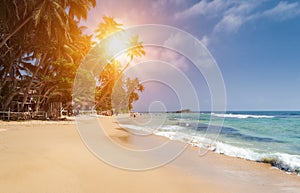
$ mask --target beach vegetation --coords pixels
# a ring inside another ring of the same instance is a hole
[[[20,112],[30,112],[33,116],[40,111],[46,112],[53,107],[51,103],[60,103],[58,114],[48,114],[48,116],[56,117],[61,115],[59,111],[63,108],[67,109],[72,107],[72,92],[75,77],[78,72],[78,68],[87,54],[95,44],[95,36],[84,33],[86,27],[79,24],[81,20],[87,19],[88,12],[91,8],[96,6],[96,0],[33,0],[29,1],[7,0],[2,0],[0,10],[0,109],[3,113],[5,111]],[[137,91],[142,91],[142,86],[137,79],[125,79],[123,74],[135,57],[139,57],[145,54],[142,44],[137,36],[132,39],[132,48],[129,49],[128,55],[130,59],[125,65],[119,65],[117,60],[106,61],[106,66],[102,74],[91,74],[86,70],[83,77],[91,82],[95,81],[95,77],[100,79],[96,89],[96,102],[95,106],[99,109],[103,109],[107,110],[112,108],[111,102],[107,100],[111,94],[113,88],[119,92],[130,96],[127,104],[127,108],[132,109],[132,102],[138,99]],[[122,24],[117,23],[114,18],[105,16],[100,24],[96,32],[96,38],[101,39],[116,31],[122,30]],[[120,79],[119,88],[113,85]]]
[[[109,38],[104,44],[107,49],[111,48],[117,45],[118,46],[124,47],[126,57],[126,60],[122,60],[114,56],[105,64],[104,68],[100,74],[98,78],[99,84],[96,88],[95,98],[96,100],[96,109],[99,111],[115,110],[117,112],[128,112],[132,110],[133,106],[133,102],[137,101],[139,97],[138,93],[143,91],[144,89],[138,78],[133,78],[125,77],[124,73],[128,68],[135,58],[144,56],[146,53],[144,47],[142,43],[139,39],[138,35],[131,37],[127,37],[123,34],[117,34],[116,37]],[[108,36],[117,32],[122,32],[123,28],[122,29],[123,24],[116,22],[114,18],[110,17],[104,16],[103,21],[99,23],[98,28],[94,31],[96,32],[96,36],[100,42],[102,41],[104,42]],[[119,44],[125,44],[123,46]]]

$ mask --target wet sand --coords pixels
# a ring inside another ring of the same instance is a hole
[[[178,158],[163,166],[145,171],[132,171],[116,168],[100,160],[86,147],[77,130],[74,122],[70,121],[58,122],[30,121],[28,122],[0,122],[0,192],[101,192],[196,192],[286,192],[297,192],[300,188],[300,177],[293,175],[289,175],[266,164],[253,162],[221,155],[209,152],[200,157],[197,148],[189,146]],[[134,135],[123,129],[110,117],[101,117],[100,121],[105,130],[107,137],[122,148],[135,149],[145,149],[169,141],[165,138],[152,135],[145,137]],[[160,155],[150,154],[144,158],[148,160],[156,161]],[[182,143],[172,141],[170,147],[176,149]],[[119,153],[106,150],[113,155]],[[121,161],[128,161],[125,155]]]

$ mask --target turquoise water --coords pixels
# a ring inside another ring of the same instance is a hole
[[[164,123],[157,128],[153,127],[152,133],[164,136],[174,140],[184,141],[193,145],[210,149],[217,153],[221,153],[227,155],[255,161],[262,161],[271,163],[272,165],[288,172],[294,172],[300,174],[300,112],[254,112],[252,111],[248,112],[244,111],[240,112],[227,112],[226,114],[205,112],[201,113],[166,114],[152,115],[152,119],[164,119]],[[130,129],[141,129],[146,127],[151,128],[151,122],[150,124],[141,126],[132,124],[124,126]],[[223,126],[220,124],[224,118]]]

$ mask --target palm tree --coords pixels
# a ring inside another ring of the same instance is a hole
[[[18,62],[22,62],[20,59],[24,54],[31,53],[36,57],[32,58],[37,62],[32,66],[34,70],[30,72],[32,74],[24,90],[24,97],[22,105],[22,108],[27,99],[30,88],[35,77],[39,70],[39,63],[43,63],[44,60],[47,56],[47,54],[43,54],[43,51],[39,49],[44,46],[40,46],[42,45],[36,42],[44,41],[44,38],[34,39],[39,33],[39,31],[45,31],[44,29],[45,19],[50,21],[46,28],[49,36],[50,36],[51,32],[49,27],[51,24],[52,19],[56,17],[55,23],[59,23],[60,27],[65,26],[66,16],[65,12],[63,8],[64,5],[58,3],[58,0],[54,1],[47,1],[45,0],[25,2],[24,4],[19,3],[18,5],[15,0],[9,2],[5,2],[6,6],[3,11],[5,11],[1,18],[2,19],[4,18],[9,20],[5,21],[1,20],[4,25],[8,26],[7,31],[2,34],[3,40],[0,44],[0,48],[5,44],[8,49],[12,49],[21,48],[23,54],[21,57],[14,59]],[[16,15],[12,16],[9,12],[8,8],[13,5],[13,9]],[[19,33],[18,36],[14,36],[14,40],[7,42],[14,35],[22,29],[23,33]],[[23,15],[21,16],[20,8],[22,8],[22,5],[26,8]],[[27,25],[25,28],[25,24],[31,24],[29,29]],[[42,30],[37,28],[41,28],[42,25]],[[40,58],[44,58],[41,61]],[[55,14],[51,13],[54,12]]]
[[[138,100],[139,98],[139,96],[137,92],[135,91],[142,92],[144,90],[144,86],[143,85],[139,83],[139,79],[137,78],[132,79],[128,78],[126,80],[127,93],[127,97],[125,98],[129,101],[127,103],[127,107],[130,111],[133,107],[133,102]]]
[[[124,72],[129,66],[135,57],[141,57],[145,55],[146,53],[142,44],[143,43],[138,40],[138,36],[137,35],[132,38],[131,39],[127,44],[128,48],[127,53],[128,58],[129,56],[129,60],[125,66],[119,72],[117,78],[116,76],[116,80],[120,78]],[[107,84],[111,83],[109,81],[105,84]]]
[[[96,34],[96,36],[100,41],[104,39],[110,35],[123,29],[121,26],[123,25],[116,22],[113,17],[111,17],[103,16],[103,21],[105,22],[100,22],[97,29],[95,30]]]
[[[1,37],[0,48],[2,48],[5,44],[7,48],[9,46],[5,43],[13,36],[28,23],[32,20],[35,5],[37,8],[41,4],[37,5],[36,5],[37,1],[24,1],[24,3],[17,3],[16,0],[2,0],[1,3],[0,11],[1,23],[3,29],[1,29]]]
[[[104,81],[103,76],[103,75],[107,74],[107,67],[117,62],[114,58],[104,67],[104,69],[101,74],[100,79],[101,85],[102,86],[98,87],[97,94],[97,99],[96,106],[101,104],[104,105],[104,103],[110,103],[111,98],[110,100],[111,93],[115,83],[122,77],[124,72],[129,66],[135,57],[140,57],[146,54],[142,43],[141,40],[140,42],[138,36],[133,36],[135,37],[131,38],[127,44],[128,49],[127,51],[127,55],[129,58],[129,60],[122,69],[120,65],[114,68],[119,70],[113,72],[113,76],[108,76]],[[122,26],[123,25],[118,23],[111,17],[104,16],[103,18],[103,22],[99,23],[98,27],[95,31],[96,33],[96,37],[101,41],[105,39],[107,37],[112,34],[123,30]],[[108,87],[112,87],[109,90]]]
[[[11,45],[8,52],[4,54],[0,57],[1,81],[0,85],[1,103],[3,109],[6,109],[10,103],[24,85],[23,83],[27,82],[27,77],[20,72],[28,70],[29,65],[25,64],[22,64],[24,58],[26,58],[26,51],[28,46],[27,39],[32,35],[25,32],[22,32],[17,36],[10,40]]]
[[[95,0],[83,0],[79,1],[69,0],[70,1],[60,0],[50,1],[44,0],[45,3],[43,5],[35,15],[34,20],[35,21],[36,35],[35,36],[38,42],[38,45],[45,45],[44,41],[47,42],[46,51],[39,47],[37,51],[43,50],[42,53],[44,53],[45,57],[50,56],[54,61],[61,58],[67,58],[68,62],[75,63],[73,59],[77,58],[83,58],[77,55],[83,56],[83,55],[90,46],[83,48],[82,44],[89,45],[90,38],[86,38],[88,36],[83,36],[81,29],[78,28],[78,21],[74,20],[76,16],[77,19],[86,18],[87,12],[90,8],[91,4],[95,5]],[[44,72],[50,67],[49,62],[47,66],[42,59],[41,61],[43,62],[37,63],[38,67],[34,72],[25,90],[22,104],[21,109],[23,108],[26,101],[28,97],[28,91],[32,86],[32,82],[39,72],[40,69],[45,68]],[[40,23],[46,23],[46,28],[41,25],[37,25]],[[69,13],[64,9],[67,7],[69,2]],[[48,34],[48,38],[44,36],[45,33]],[[38,89],[46,88],[44,86]],[[40,93],[43,91],[37,91]],[[41,99],[38,97],[38,101]],[[80,37],[85,37],[86,39]]]
[[[68,2],[69,6],[69,13],[70,17],[74,19],[75,17],[79,20],[83,19],[86,20],[87,18],[87,14],[91,7],[95,7],[96,5],[96,0],[72,0]]]
[[[106,64],[104,68],[99,77],[99,80],[101,84],[98,88],[97,86],[96,102],[96,106],[98,106],[99,108],[100,103],[103,107],[107,108],[111,106],[110,102],[111,94],[116,82],[118,81],[119,70],[121,66],[121,65],[119,61],[113,59],[110,63]]]
[[[78,27],[78,22],[71,20],[70,24],[70,28],[72,32],[70,35],[72,42],[64,41],[63,43],[52,46],[60,49],[55,49],[49,52],[51,60],[45,64],[42,71],[38,76],[40,80],[35,86],[34,88],[38,91],[38,95],[36,107],[36,111],[38,111],[39,105],[43,105],[43,102],[47,101],[52,92],[61,93],[61,95],[70,96],[71,95],[72,87],[73,82],[72,81],[75,77],[76,71],[80,63],[90,49],[92,45],[91,36],[83,34],[82,30],[85,29],[84,26]],[[54,78],[53,74],[57,75]],[[71,98],[67,97],[65,98]]]
[[[91,47],[91,36],[82,35],[82,30],[78,26],[79,20],[86,19],[88,10],[96,5],[96,0],[32,0],[28,1],[8,0],[0,0],[1,5],[0,10],[0,100],[2,108],[10,106],[12,100],[15,100],[20,93],[24,93],[23,104],[25,103],[28,97],[34,96],[40,104],[47,101],[52,92],[59,92],[68,94],[68,84],[65,84],[65,92],[58,90],[63,76],[58,70],[67,71],[66,63],[77,67],[84,55]],[[61,67],[54,67],[54,63],[62,59],[66,60]],[[73,77],[72,73],[68,73],[67,81],[71,81]],[[38,91],[36,95],[32,95],[32,90]]]
[[[137,57],[141,57],[145,55],[146,53],[144,49],[143,43],[140,41],[138,35],[132,37],[130,41],[127,44],[127,56],[129,57],[129,61],[128,62],[121,71],[120,73],[122,73],[128,68],[130,64],[136,56]]]
[[[5,26],[11,26],[13,27],[8,27],[9,31],[4,36],[0,43],[0,49],[4,46],[8,40],[24,27],[28,23],[33,20],[36,28],[39,24],[47,27],[48,36],[51,36],[51,27],[53,20],[57,20],[60,25],[60,27],[67,30],[68,24],[68,18],[74,19],[76,17],[79,21],[81,18],[86,19],[87,17],[87,13],[90,8],[96,6],[96,0],[40,0],[24,1],[21,3],[16,3],[16,0],[2,0],[5,2],[1,2],[1,7],[0,12],[3,14],[0,14],[1,18],[4,22]],[[23,14],[20,14],[22,10]],[[10,20],[10,22],[6,21]],[[69,12],[66,11],[69,10]]]

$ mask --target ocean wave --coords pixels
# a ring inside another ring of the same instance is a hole
[[[221,142],[217,142],[213,145],[216,147],[210,148],[215,152],[221,154],[223,154],[229,156],[236,157],[259,162],[268,163],[275,167],[287,172],[294,172],[298,174],[300,174],[300,155],[294,155],[283,153],[276,152],[274,153],[259,153],[247,148],[238,147],[227,144]]]
[[[171,133],[175,133],[180,130],[185,129],[184,127],[176,125],[171,125],[160,127],[156,128],[158,127],[144,126],[140,126],[125,124],[120,124],[120,126],[134,132],[134,133],[137,132],[156,133],[155,134],[159,132],[161,133],[165,132],[165,133],[169,132]]]
[[[157,128],[151,127],[139,126],[135,125],[125,124],[120,124],[119,123],[120,127],[130,130],[128,131],[135,134],[145,135],[152,134],[156,129]]]
[[[207,149],[219,154],[223,154],[228,156],[240,158],[253,161],[259,162],[268,163],[275,167],[287,172],[294,172],[300,175],[300,155],[293,155],[279,152],[267,153],[256,152],[255,149],[246,148],[241,146],[241,144],[234,144],[236,145],[229,144],[219,141],[215,141],[203,136],[186,133],[186,128],[184,131],[182,126],[168,125],[170,126],[165,126],[161,128],[154,131],[152,130],[155,135],[163,136],[171,140],[179,141],[190,144],[190,145],[198,147]],[[122,125],[130,129],[144,129],[143,127],[139,127],[132,125]]]
[[[193,146],[204,148],[212,151],[219,154],[223,154],[228,156],[240,158],[253,161],[260,162],[268,163],[275,167],[287,172],[294,172],[300,175],[300,155],[294,155],[276,152],[272,153],[260,153],[248,148],[239,147],[218,141],[213,141],[207,138],[199,136],[189,136],[188,134],[180,132],[173,132],[170,131],[166,132],[155,132],[155,134],[169,138],[171,140],[176,140],[188,143]]]
[[[300,176],[300,155],[294,155],[283,153],[276,152],[270,153],[260,153],[248,148],[239,147],[224,143],[219,141],[213,142],[205,138],[199,138],[197,139],[201,141],[197,141],[193,140],[193,142],[191,145],[200,147],[208,149],[214,152],[219,154],[223,154],[228,156],[240,158],[253,161],[267,163],[272,165],[272,166],[280,169],[287,172],[292,172],[296,173]]]
[[[241,119],[252,118],[274,118],[275,116],[262,115],[258,115],[242,114],[231,114],[233,113],[227,114],[219,114],[211,113],[211,115],[216,117],[231,118],[237,118]]]

